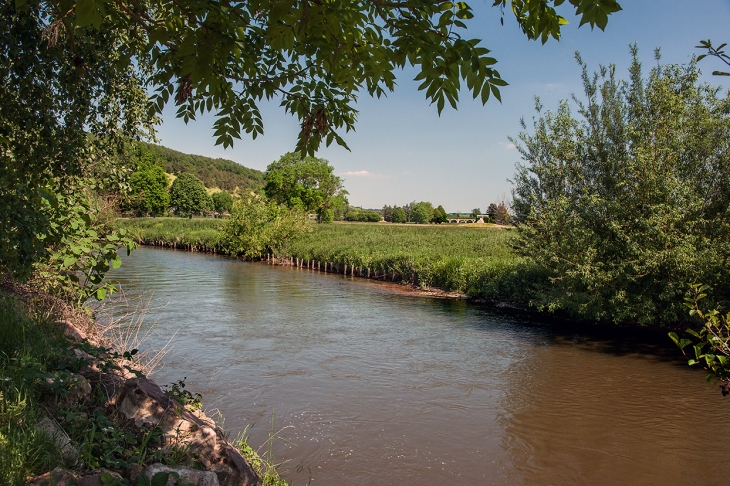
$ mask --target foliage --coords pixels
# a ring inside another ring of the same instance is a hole
[[[277,203],[285,205],[291,209],[296,209],[317,214],[320,221],[323,212],[345,204],[347,192],[344,188],[342,179],[334,174],[334,168],[329,165],[328,161],[310,156],[302,157],[299,152],[286,154],[268,166],[265,175],[266,184],[264,190],[268,198]]]
[[[500,201],[497,203],[491,203],[489,206],[486,214],[487,214],[493,223],[504,225],[509,223],[511,218],[509,209],[507,205],[504,201]]]
[[[53,361],[55,356],[54,348],[42,328],[48,327],[48,323],[25,315],[14,300],[8,297],[4,292],[0,292],[0,381],[0,484],[15,486],[23,485],[28,477],[45,471],[63,463],[63,458],[53,441],[45,434],[39,432],[34,426],[42,416],[42,412],[38,405],[39,394],[37,389],[27,385],[25,381],[31,381]]]
[[[433,223],[439,224],[447,222],[447,214],[445,210],[442,205],[439,205],[438,207],[434,209],[433,216],[431,220],[432,224]]]
[[[215,188],[230,192],[246,193],[260,190],[264,183],[263,172],[243,166],[233,161],[219,158],[215,159],[203,156],[183,153],[159,145],[149,144],[143,144],[146,150],[154,155],[157,161],[161,162],[166,172],[171,174],[178,175],[184,173],[191,173],[201,180],[206,187]]]
[[[407,219],[406,213],[402,207],[395,207],[393,210],[391,218],[391,222],[396,223],[406,223]]]
[[[634,46],[629,81],[616,80],[615,66],[603,67],[592,77],[582,65],[586,101],[575,99],[580,117],[575,119],[567,102],[561,103],[557,112],[542,112],[539,104],[533,134],[521,133],[519,149],[525,164],[518,166],[515,181],[513,209],[521,227],[518,251],[544,269],[551,282],[536,295],[536,306],[551,309],[563,308],[580,317],[641,323],[665,323],[680,320],[680,303],[688,283],[703,281],[717,288],[716,299],[728,298],[728,268],[725,264],[730,253],[730,227],[727,223],[730,209],[730,99],[720,96],[716,88],[698,82],[699,72],[694,62],[687,65],[656,65],[645,80]]]
[[[345,215],[345,220],[353,222],[381,222],[381,215],[376,211],[365,210],[359,209],[350,209]]]
[[[703,326],[698,330],[689,329],[685,331],[697,341],[685,338],[680,339],[675,332],[670,332],[669,336],[688,358],[688,365],[701,365],[708,371],[707,380],[715,379],[719,381],[723,396],[727,396],[730,392],[730,313],[723,315],[716,309],[707,311],[700,310],[700,301],[707,297],[708,286],[693,283],[690,287],[691,295],[685,299],[685,306],[690,309],[690,315],[698,316]],[[692,350],[690,358],[685,350],[689,346]]]
[[[153,154],[140,145],[136,149],[136,171],[131,175],[129,183],[130,187],[128,208],[144,215],[148,214],[159,215],[166,212],[170,204],[170,196],[168,192],[168,180],[164,169],[158,162]]]
[[[295,237],[307,231],[309,227],[306,214],[296,209],[289,209],[266,200],[263,196],[252,195],[236,202],[230,218],[226,221],[222,231],[221,242],[226,252],[232,255],[241,255],[247,258],[257,258],[279,251]]]
[[[141,244],[163,244],[167,246],[177,246],[215,249],[219,248],[222,227],[224,223],[221,219],[206,218],[202,219],[193,219],[170,217],[168,218],[144,218],[118,219],[114,222],[114,226],[127,232],[128,237]]]
[[[714,57],[720,60],[727,65],[730,66],[730,56],[723,51],[727,44],[724,43],[717,47],[713,46],[711,41],[711,39],[700,41],[700,46],[696,46],[696,48],[705,50],[708,52],[697,57],[697,62],[708,56]],[[719,76],[730,76],[730,72],[720,71],[716,70],[711,74]]]
[[[94,295],[99,301],[116,290],[112,284],[104,281],[105,274],[111,268],[118,268],[122,263],[117,251],[119,247],[125,247],[129,255],[135,243],[125,235],[125,231],[116,231],[99,216],[100,210],[98,201],[87,187],[80,187],[86,180],[73,181],[68,181],[62,192],[52,194],[45,209],[52,223],[46,236],[47,252],[46,258],[36,263],[35,270],[36,284],[46,291],[50,291],[81,304]]]
[[[262,486],[288,486],[285,480],[279,475],[273,456],[273,439],[277,438],[273,430],[273,414],[272,416],[272,430],[265,445],[269,445],[263,457],[255,450],[248,443],[249,438],[247,434],[248,427],[234,440],[233,444],[239,451],[257,474],[262,479]]]
[[[341,223],[327,226],[317,225],[312,232],[301,235],[277,255],[329,263],[343,271],[346,264],[350,274],[353,267],[367,274],[369,268],[371,277],[378,273],[379,278],[406,282],[426,288],[435,287],[448,291],[461,292],[473,297],[489,299],[511,299],[516,305],[525,302],[524,291],[531,286],[525,281],[535,280],[536,276],[527,274],[522,267],[523,259],[514,253],[510,247],[515,232],[497,229],[444,225],[370,225]]]
[[[499,99],[499,87],[507,85],[493,66],[496,62],[479,40],[463,38],[469,21],[475,16],[465,2],[448,3],[437,0],[384,2],[380,1],[282,2],[257,1],[233,3],[157,0],[129,5],[109,0],[65,0],[59,3],[42,0],[20,0],[11,3],[25,10],[59,49],[48,56],[54,61],[74,59],[69,68],[92,62],[97,57],[76,54],[73,49],[103,37],[105,42],[94,46],[103,53],[111,50],[116,56],[111,60],[102,57],[98,71],[119,74],[147,65],[155,68],[144,80],[154,93],[153,101],[158,114],[172,97],[178,109],[177,115],[187,122],[201,113],[214,112],[216,141],[227,147],[244,131],[255,137],[264,132],[258,102],[280,95],[282,107],[302,122],[297,149],[312,155],[322,142],[346,145],[337,131],[353,129],[357,114],[354,105],[360,92],[379,97],[395,88],[395,71],[409,65],[416,67],[420,88],[441,113],[446,102],[455,107],[463,81],[471,94],[486,103],[491,95]],[[494,0],[503,12],[508,3],[524,33],[531,39],[558,38],[565,19],[555,10],[564,0]],[[615,0],[570,0],[569,4],[583,22],[604,29],[609,15],[621,9]],[[98,66],[90,65],[87,71],[96,72]]]
[[[173,384],[164,386],[164,392],[165,394],[190,411],[202,410],[202,395],[199,393],[193,393],[186,389],[185,378],[183,380],[179,380]]]
[[[170,188],[170,206],[174,209],[176,214],[180,216],[192,216],[192,214],[198,214],[211,209],[211,201],[201,180],[189,173],[182,173],[173,182]]]
[[[477,218],[480,213],[481,215],[481,210],[480,208],[476,208],[472,210],[470,216],[473,218]]]
[[[220,213],[226,212],[230,212],[232,209],[234,200],[232,195],[225,191],[221,191],[212,194],[211,198],[213,205],[214,210]]]
[[[430,222],[433,219],[434,211],[433,205],[429,202],[420,202],[411,204],[411,211],[410,220],[415,223],[421,224]]]
[[[63,233],[64,227],[54,220],[52,207],[58,196],[66,197],[65,188],[84,176],[94,176],[102,166],[107,175],[85,183],[99,190],[124,178],[124,170],[112,162],[126,140],[149,135],[156,119],[147,112],[148,98],[141,82],[149,66],[142,57],[133,63],[125,62],[123,51],[134,43],[134,29],[114,30],[80,29],[76,37],[68,36],[74,20],[56,21],[58,11],[52,2],[7,1],[0,5],[0,157],[0,265],[15,277],[26,278],[32,273],[34,264],[48,257],[48,245],[55,245],[68,236]],[[67,4],[65,12],[74,7]]]

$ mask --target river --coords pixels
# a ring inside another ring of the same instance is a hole
[[[717,386],[703,381],[704,374],[671,357],[679,351],[625,337],[610,339],[555,325],[507,315],[458,301],[423,297],[400,286],[188,252],[140,248],[109,276],[130,295],[142,293],[151,303],[143,325],[150,333],[144,346],[161,347],[174,333],[173,348],[165,357],[165,366],[152,377],[161,384],[186,378],[187,389],[202,392],[206,410],[217,409],[233,435],[247,427],[254,449],[266,442],[273,421],[276,437],[273,442],[274,458],[290,485],[371,486],[630,484],[727,484],[726,451],[722,445],[730,430],[724,418],[730,403],[722,397]]]

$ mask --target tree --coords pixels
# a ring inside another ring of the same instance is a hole
[[[392,216],[391,218],[391,222],[396,223],[406,223],[407,221],[406,214],[402,207],[395,207],[393,210]]]
[[[75,188],[94,187],[99,193],[128,183],[129,170],[117,164],[126,140],[147,136],[155,118],[148,113],[148,97],[141,80],[148,67],[143,58],[131,63],[123,61],[122,45],[134,31],[114,33],[90,30],[75,38],[68,33],[73,32],[73,5],[58,6],[68,12],[64,21],[57,20],[58,10],[49,2],[22,2],[9,1],[0,3],[0,84],[0,266],[15,278],[28,278],[37,263],[46,264],[55,245],[67,245],[77,233],[66,222],[80,213],[69,201],[80,201],[88,196]],[[86,228],[95,227],[95,211],[87,211]],[[61,215],[60,208],[68,211]]]
[[[491,213],[488,213],[493,222],[497,224],[504,225],[509,224],[511,218],[509,208],[504,200],[502,200],[495,204],[490,204],[490,209]]]
[[[688,65],[657,65],[645,80],[635,47],[627,81],[617,80],[614,66],[605,67],[591,77],[582,62],[585,100],[576,103],[578,116],[574,116],[568,102],[562,102],[556,112],[543,112],[540,103],[532,134],[521,132],[519,150],[524,161],[514,177],[513,208],[520,226],[518,252],[530,259],[543,271],[548,282],[534,301],[546,309],[564,308],[584,318],[634,322],[639,324],[675,322],[684,316],[681,301],[690,283],[702,282],[712,286],[715,301],[730,298],[730,273],[726,263],[730,253],[730,161],[730,100],[711,85],[698,83],[699,72],[694,61]]]
[[[491,203],[488,208],[486,213],[493,222],[496,222],[498,207],[496,203]]]
[[[500,100],[499,88],[507,84],[493,67],[496,62],[478,40],[463,38],[472,12],[467,3],[445,3],[440,0],[409,1],[301,2],[237,2],[162,0],[129,3],[110,0],[11,0],[0,4],[0,53],[0,98],[0,168],[0,260],[5,268],[27,274],[32,264],[47,255],[47,243],[59,240],[58,227],[43,208],[56,190],[66,185],[59,178],[81,175],[87,167],[111,161],[125,141],[153,138],[153,127],[166,104],[173,102],[186,122],[205,112],[214,112],[216,142],[227,147],[244,132],[255,138],[264,131],[258,102],[278,96],[284,109],[302,122],[296,149],[312,155],[322,142],[346,145],[339,132],[354,129],[357,113],[354,107],[359,92],[379,97],[395,88],[395,72],[407,64],[417,67],[419,87],[441,112],[447,102],[455,108],[463,80],[470,93],[485,102],[492,96]],[[528,39],[558,38],[565,20],[556,10],[563,0],[499,0],[494,3],[503,12],[508,3]],[[615,0],[569,0],[582,22],[604,29],[609,15],[621,9]],[[147,95],[153,93],[150,111]]]
[[[291,208],[297,208],[310,213],[317,213],[318,218],[321,222],[323,212],[345,204],[347,192],[344,188],[342,179],[334,174],[334,169],[326,160],[309,156],[303,157],[299,152],[286,154],[268,166],[265,175],[266,185],[264,189],[266,195],[273,201]]]
[[[213,205],[214,210],[220,213],[226,212],[230,212],[232,209],[234,201],[232,195],[226,191],[221,191],[212,194],[211,198]]]
[[[419,202],[412,205],[411,216],[411,221],[420,224],[429,223],[433,217],[434,211],[432,204],[429,202]]]
[[[189,173],[182,173],[174,180],[170,189],[170,204],[174,209],[176,214],[183,216],[188,216],[192,217],[193,214],[202,212],[211,209],[211,201],[201,180]]]
[[[131,175],[129,183],[130,187],[128,208],[143,214],[152,214],[156,215],[164,213],[169,208],[170,197],[168,191],[168,179],[163,167],[158,162],[152,153],[141,147],[137,147],[136,151],[137,159],[137,170]]]
[[[431,221],[433,223],[439,224],[447,222],[447,214],[444,209],[442,205],[440,205],[435,209],[434,210],[433,217]]]
[[[706,57],[711,56],[717,58],[728,66],[730,66],[730,55],[725,53],[724,48],[728,44],[724,43],[717,47],[713,46],[711,40],[706,40],[700,41],[700,45],[695,47],[699,49],[705,50],[708,52],[697,57],[698,62]],[[719,76],[730,76],[730,72],[714,70],[712,74]]]
[[[480,208],[476,208],[472,210],[470,216],[475,219],[479,217],[477,216],[482,213]]]
[[[392,215],[393,209],[390,205],[385,205],[382,210],[382,214],[383,220],[387,222],[391,222]]]
[[[215,112],[214,130],[219,143],[229,147],[243,130],[254,137],[264,132],[258,101],[280,95],[284,109],[298,117],[302,125],[297,150],[313,154],[321,142],[345,144],[336,129],[352,130],[356,116],[354,104],[360,92],[379,97],[395,88],[395,71],[407,65],[415,66],[427,99],[441,111],[447,102],[455,108],[462,80],[472,94],[485,102],[492,96],[499,99],[499,88],[507,84],[493,67],[496,61],[478,39],[464,39],[468,21],[475,16],[465,2],[446,3],[439,0],[407,1],[268,2],[260,0],[234,3],[211,1],[202,3],[185,0],[159,0],[131,5],[110,0],[66,1],[60,4],[46,0],[21,0],[12,4],[30,13],[34,22],[47,29],[54,42],[73,53],[73,48],[102,33],[118,49],[115,68],[122,73],[142,65],[155,66],[147,78],[159,111],[172,97],[178,107],[178,116],[190,121],[200,112]],[[494,0],[503,15],[508,3],[526,37],[546,42],[550,37],[558,39],[566,20],[555,10],[564,0]],[[581,22],[604,29],[611,14],[622,9],[615,0],[569,0]]]

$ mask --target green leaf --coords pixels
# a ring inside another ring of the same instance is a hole
[[[105,288],[101,288],[96,291],[96,299],[100,301],[101,301],[106,297],[107,293],[107,289]]]
[[[104,12],[103,3],[99,2],[98,3],[94,0],[77,0],[75,12],[76,14],[76,27],[84,27],[92,24],[98,30],[103,20]]]
[[[141,474],[138,479],[137,486],[151,486],[149,477],[145,474]]]
[[[153,477],[151,482],[151,486],[166,486],[167,483],[169,478],[169,473],[163,472],[157,472]]]

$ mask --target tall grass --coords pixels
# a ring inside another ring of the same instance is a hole
[[[510,275],[514,273],[522,261],[511,249],[510,242],[514,235],[511,230],[488,227],[482,228],[445,225],[419,225],[407,226],[384,224],[336,224],[332,225],[319,225],[311,232],[290,243],[280,256],[289,256],[307,261],[327,262],[341,272],[347,264],[349,274],[368,276],[368,271],[372,279],[376,274],[387,280],[403,281],[422,287],[436,287],[446,291],[461,292],[473,297],[498,298],[508,294],[507,285]]]
[[[220,230],[225,221],[221,219],[203,218],[195,218],[191,219],[185,218],[168,217],[164,218],[141,218],[119,219],[114,222],[115,227],[126,229],[133,239],[141,244],[177,248],[192,249],[200,251],[220,251]]]
[[[510,244],[515,234],[514,230],[491,226],[421,225],[407,225],[352,223],[312,225],[311,231],[288,243],[273,256],[281,261],[291,258],[309,263],[316,260],[323,271],[326,262],[328,271],[344,272],[347,265],[348,274],[404,282],[426,288],[438,288],[446,291],[463,293],[471,297],[489,299],[506,299],[523,303],[530,299],[526,289],[540,276],[530,276],[530,283],[525,281],[529,269],[524,264],[524,260],[513,252]],[[212,219],[156,218],[138,218],[118,221],[117,225],[128,230],[140,243],[160,246],[195,249],[201,251],[225,251],[220,242],[220,232],[224,221]]]
[[[46,471],[63,464],[64,459],[51,437],[36,427],[43,414],[39,406],[38,377],[58,360],[63,358],[58,340],[59,332],[46,319],[28,314],[15,299],[0,291],[0,485],[22,485],[30,476]]]

